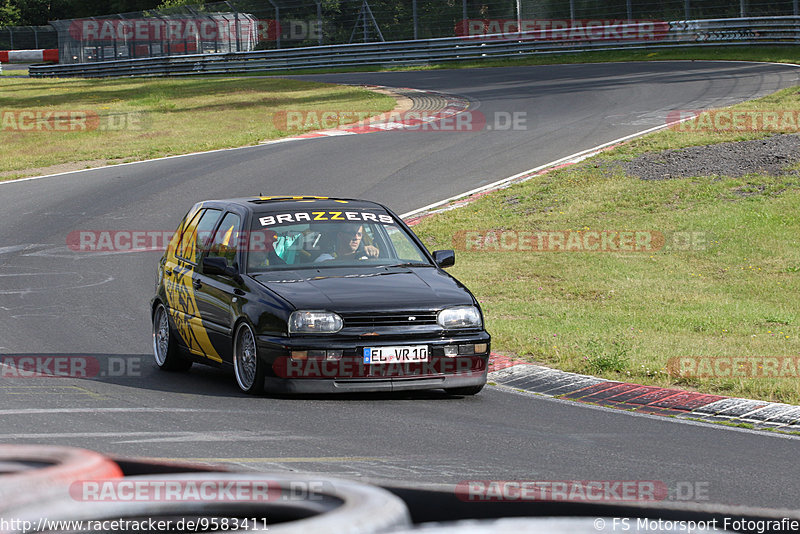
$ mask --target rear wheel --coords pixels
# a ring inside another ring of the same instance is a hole
[[[173,335],[169,322],[166,309],[163,304],[159,304],[153,316],[153,348],[155,361],[159,368],[166,371],[186,371],[192,366],[192,362],[182,357],[176,340]]]
[[[247,322],[243,322],[237,327],[234,340],[233,355],[234,371],[238,386],[244,392],[250,394],[259,394],[263,392],[265,375],[264,369],[264,365],[258,357],[255,339],[252,329]]]
[[[455,388],[451,388],[445,389],[445,392],[450,395],[467,396],[471,396],[476,394],[480,392],[484,387],[484,385],[478,385],[476,386],[471,386]]]

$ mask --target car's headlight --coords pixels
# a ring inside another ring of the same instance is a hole
[[[440,326],[445,329],[472,328],[478,328],[482,326],[481,316],[479,310],[474,306],[461,306],[444,309],[437,314],[437,321]]]
[[[295,311],[290,316],[288,322],[288,329],[290,333],[335,333],[342,329],[343,325],[343,319],[337,314],[332,312],[322,311]]]

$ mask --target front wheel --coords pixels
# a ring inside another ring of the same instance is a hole
[[[456,388],[451,388],[445,389],[445,392],[450,395],[466,396],[470,396],[475,395],[481,391],[484,387],[483,383],[482,385],[462,387]]]
[[[247,322],[243,322],[237,327],[234,339],[233,354],[234,371],[237,383],[240,389],[244,392],[250,394],[259,394],[263,392],[265,375],[264,369],[264,365],[258,357],[255,339],[252,329]]]
[[[160,369],[167,371],[186,371],[192,366],[192,362],[182,357],[176,341],[172,334],[166,309],[163,304],[159,304],[153,316],[153,346],[155,362]]]

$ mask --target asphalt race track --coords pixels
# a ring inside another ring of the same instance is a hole
[[[246,469],[299,470],[354,477],[378,477],[430,483],[454,483],[468,479],[557,480],[657,480],[682,489],[685,497],[713,502],[796,509],[798,438],[626,413],[520,394],[490,387],[474,398],[448,398],[438,393],[293,399],[245,396],[238,391],[232,375],[197,365],[185,376],[158,372],[152,360],[148,308],[159,253],[77,253],[66,247],[67,234],[75,230],[173,230],[182,214],[197,200],[259,194],[309,194],[360,197],[381,201],[402,213],[638,131],[663,124],[669,111],[723,106],[797,84],[800,71],[789,66],[738,63],[672,62],[324,75],[309,77],[324,81],[427,89],[465,96],[488,118],[497,113],[526,112],[527,130],[483,130],[469,132],[401,131],[297,141],[100,169],[62,176],[0,185],[0,355],[77,356],[97,358],[101,372],[93,379],[0,377],[0,443],[44,443],[79,446],[114,454],[230,462]]]

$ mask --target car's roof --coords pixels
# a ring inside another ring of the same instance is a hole
[[[363,209],[377,209],[386,210],[385,206],[375,202],[357,199],[310,196],[263,196],[259,197],[250,197],[214,200],[203,204],[235,204],[258,213],[266,212],[292,210],[329,209],[343,209],[348,208],[356,210]]]

